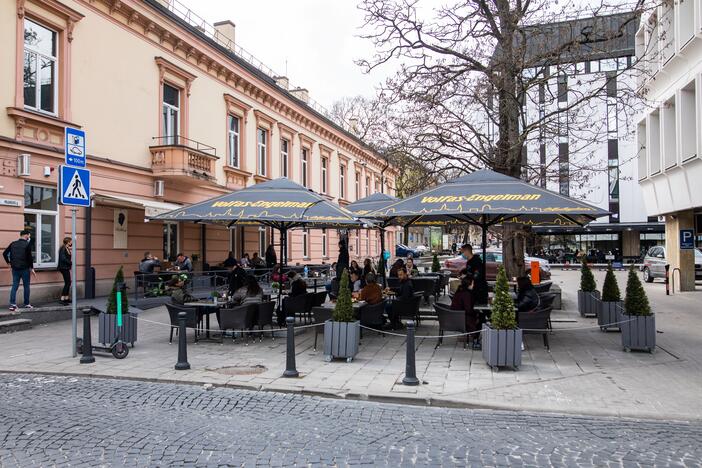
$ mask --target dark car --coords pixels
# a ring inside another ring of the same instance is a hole
[[[653,282],[655,278],[660,278],[664,279],[666,275],[665,266],[668,263],[666,257],[666,249],[662,246],[655,246],[650,248],[644,257],[642,269],[644,282]],[[696,281],[702,279],[702,252],[698,249],[694,249],[695,277]]]
[[[395,256],[401,258],[406,258],[411,256],[413,258],[419,258],[422,254],[416,249],[411,248],[403,244],[397,244],[396,247]]]

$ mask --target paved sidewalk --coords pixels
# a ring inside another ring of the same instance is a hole
[[[699,303],[702,293],[689,293],[666,297],[663,283],[645,285],[657,316],[658,346],[654,354],[622,352],[619,333],[598,331],[595,319],[582,319],[574,311],[579,272],[554,272],[554,281],[560,283],[564,293],[564,311],[553,314],[555,332],[550,336],[551,352],[544,350],[540,335],[527,335],[523,363],[518,371],[492,370],[485,364],[479,351],[466,350],[453,338],[445,338],[443,346],[435,350],[436,339],[417,339],[417,376],[424,382],[418,387],[407,387],[401,384],[405,366],[404,338],[365,333],[359,356],[352,362],[324,362],[320,334],[318,351],[313,350],[314,333],[310,330],[296,336],[297,365],[301,378],[285,379],[280,376],[285,368],[285,339],[265,337],[262,342],[248,345],[238,342],[193,344],[190,331],[188,353],[191,370],[178,372],[173,369],[177,355],[177,344],[168,345],[168,317],[164,307],[142,313],[137,344],[124,361],[98,356],[95,364],[81,365],[70,356],[70,321],[39,326],[29,331],[0,336],[0,371],[71,374],[174,382],[207,383],[259,390],[295,392],[333,396],[341,398],[384,400],[435,405],[478,407],[667,419],[702,420],[702,345],[699,335],[702,323]],[[420,327],[418,335],[437,335],[437,325],[426,323]],[[625,274],[618,274],[622,291],[625,285]],[[595,272],[599,286],[605,272]],[[97,336],[97,320],[93,320],[93,337]]]

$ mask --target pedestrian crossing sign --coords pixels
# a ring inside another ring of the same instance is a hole
[[[87,207],[90,206],[90,170],[62,165],[61,164],[59,173],[60,179],[60,202],[62,205]]]

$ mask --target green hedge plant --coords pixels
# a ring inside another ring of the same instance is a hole
[[[596,291],[596,284],[594,276],[587,262],[587,258],[584,254],[582,260],[581,275],[581,281],[580,290],[584,292],[592,292]]]
[[[621,295],[617,280],[615,275],[613,271],[611,263],[609,263],[604,281],[602,288],[602,302],[617,302],[621,301]]]
[[[632,316],[646,316],[651,315],[651,310],[649,302],[642,284],[632,264],[631,268],[629,270],[626,291],[626,295],[624,303],[625,314]]]
[[[441,268],[437,253],[436,255],[435,253],[433,256],[431,271],[435,273],[440,271]]]
[[[340,281],[337,301],[332,316],[332,320],[336,322],[352,322],[356,321],[355,315],[353,309],[351,291],[349,285],[349,276],[348,272],[345,268]]]
[[[501,265],[498,270],[495,288],[495,294],[492,305],[491,322],[492,329],[517,329],[517,323],[513,300],[510,294],[507,278],[504,268]]]

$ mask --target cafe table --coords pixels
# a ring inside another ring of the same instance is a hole
[[[204,340],[209,340],[213,341],[210,336],[210,314],[219,312],[219,309],[228,305],[227,301],[214,301],[209,299],[207,300],[197,301],[185,303],[184,306],[194,307],[197,309],[200,320],[201,321],[204,315],[205,321],[205,336]]]

